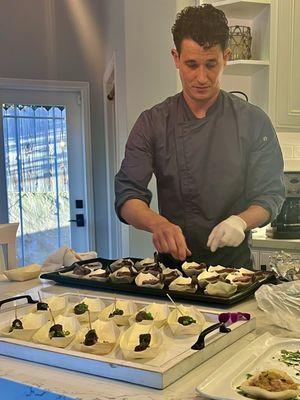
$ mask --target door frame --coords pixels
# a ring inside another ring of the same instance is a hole
[[[10,78],[0,78],[0,89],[25,91],[29,90],[34,91],[46,91],[69,92],[79,92],[81,99],[81,117],[82,125],[81,129],[82,135],[82,142],[84,147],[83,152],[83,162],[85,185],[84,199],[86,206],[85,217],[87,222],[88,242],[89,250],[95,250],[95,234],[94,201],[93,185],[92,162],[91,132],[90,119],[90,88],[88,82],[72,81],[39,80]]]
[[[104,116],[105,138],[106,168],[107,166],[106,175],[107,209],[108,225],[109,253],[109,257],[112,257],[113,252],[117,252],[118,257],[124,257],[129,255],[129,226],[123,223],[121,223],[120,229],[117,230],[117,238],[113,238],[112,223],[113,223],[112,216],[115,211],[111,201],[112,200],[110,195],[111,187],[115,183],[110,180],[109,166],[110,162],[109,158],[111,153],[109,148],[108,115],[108,105],[107,90],[113,79],[114,85],[115,113],[115,135],[114,139],[115,145],[114,157],[113,164],[117,166],[117,170],[120,167],[124,152],[124,130],[127,137],[127,124],[126,113],[120,111],[124,109],[124,101],[120,100],[125,97],[125,93],[121,93],[121,89],[119,84],[116,57],[117,59],[116,52],[113,52],[113,54],[105,69],[103,77],[103,94]]]

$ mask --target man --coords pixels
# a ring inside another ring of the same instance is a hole
[[[220,79],[231,52],[228,46],[229,31],[227,20],[223,12],[210,5],[187,7],[178,14],[172,29],[176,49],[171,50],[175,65],[179,70],[183,91],[142,113],[133,127],[126,146],[126,153],[120,170],[116,176],[116,212],[121,220],[135,227],[152,233],[154,246],[163,255],[171,255],[173,260],[166,263],[172,265],[174,259],[183,261],[187,258],[208,264],[239,267],[252,265],[249,243],[249,231],[274,219],[279,212],[284,199],[283,170],[283,161],[276,134],[268,117],[261,109],[239,98],[220,89]],[[153,172],[157,178],[159,215],[149,207],[152,195],[147,188]]]

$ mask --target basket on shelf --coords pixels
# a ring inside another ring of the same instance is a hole
[[[235,25],[229,27],[229,46],[232,51],[231,55],[230,60],[239,60],[243,59],[246,60],[251,59],[251,44],[252,40],[250,27],[246,26]]]

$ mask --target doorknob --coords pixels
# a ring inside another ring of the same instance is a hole
[[[68,221],[71,222],[76,222],[76,226],[79,227],[83,227],[85,225],[84,220],[84,215],[82,214],[76,214],[76,219],[72,219]]]

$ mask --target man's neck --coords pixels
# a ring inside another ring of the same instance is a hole
[[[192,112],[197,118],[201,118],[205,117],[208,109],[214,104],[217,99],[220,92],[219,90],[214,97],[206,101],[202,102],[197,102],[194,100],[190,98],[184,93],[183,94],[185,100],[188,106]]]

